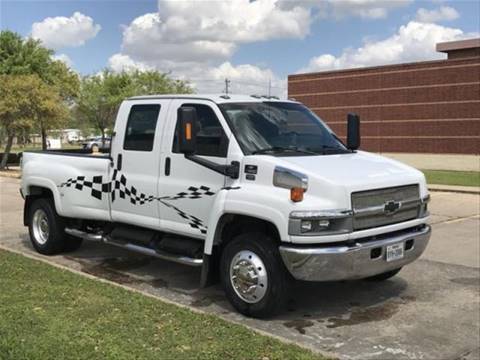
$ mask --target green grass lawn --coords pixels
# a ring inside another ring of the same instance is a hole
[[[212,359],[310,359],[321,357],[297,346],[286,344],[275,339],[260,335],[239,325],[229,323],[215,316],[200,314],[108,284],[103,283],[14,254],[0,250],[0,359],[189,359],[193,358]]]
[[[426,177],[428,184],[455,185],[464,186],[480,186],[480,172],[470,171],[455,171],[433,170],[422,170]]]

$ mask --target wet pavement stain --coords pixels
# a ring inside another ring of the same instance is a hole
[[[129,257],[127,258],[107,258],[102,262],[102,266],[110,268],[114,270],[125,271],[133,270],[147,265],[153,260],[148,257]]]
[[[390,319],[394,314],[398,312],[400,306],[400,302],[388,302],[381,305],[373,307],[355,309],[351,311],[350,317],[346,319],[342,318],[328,318],[329,324],[325,327],[330,328],[335,328],[345,326],[357,325],[363,323],[380,321]]]
[[[83,265],[81,269],[82,272],[101,278],[117,283],[122,284],[130,284],[137,283],[140,281],[130,276],[125,274],[119,273],[111,269],[105,267],[101,264],[96,265]]]
[[[285,326],[289,328],[293,328],[303,335],[307,333],[306,332],[305,328],[313,326],[314,324],[312,321],[303,319],[299,319],[297,320],[292,320],[284,323],[284,327]]]
[[[402,295],[404,296],[400,296],[400,299],[404,301],[405,302],[411,302],[416,300],[416,297],[411,295]]]
[[[450,279],[450,281],[457,284],[473,286],[480,286],[480,278],[478,277],[465,277],[463,278],[456,278]]]
[[[148,282],[152,287],[157,288],[168,288],[168,286],[169,286],[167,281],[163,279],[159,278],[152,280]]]
[[[71,256],[65,256],[65,258],[75,261],[81,265],[81,271],[88,274],[111,281],[122,284],[127,284],[140,283],[142,281],[122,272],[136,269],[147,265],[150,263],[151,259],[147,257],[109,258],[102,259],[99,263],[95,263],[87,259],[76,258]],[[157,279],[150,282],[159,285],[160,282],[156,283]]]
[[[196,307],[205,307],[209,306],[213,303],[219,302],[221,301],[225,301],[225,297],[220,295],[210,295],[212,296],[207,296],[201,297],[191,302],[190,305]]]

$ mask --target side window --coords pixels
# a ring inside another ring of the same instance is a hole
[[[124,141],[124,150],[143,151],[152,151],[153,147],[156,125],[160,109],[160,105],[132,105],[128,118]]]
[[[216,157],[226,157],[228,149],[228,140],[220,123],[212,108],[210,106],[201,104],[184,104],[181,106],[189,107],[193,107],[196,109],[198,122],[197,125],[197,155],[211,156]],[[172,151],[178,154],[178,136],[179,124],[177,122]]]

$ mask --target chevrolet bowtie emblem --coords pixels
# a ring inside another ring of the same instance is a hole
[[[398,211],[401,207],[401,202],[396,202],[392,200],[385,203],[384,208],[384,213],[387,215],[392,215]]]

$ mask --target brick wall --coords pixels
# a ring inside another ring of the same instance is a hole
[[[302,102],[318,114],[340,137],[344,137],[346,132],[346,113],[355,112],[361,116],[362,149],[378,152],[411,152],[480,154],[480,57],[466,58],[356,69],[288,76],[288,96]]]

